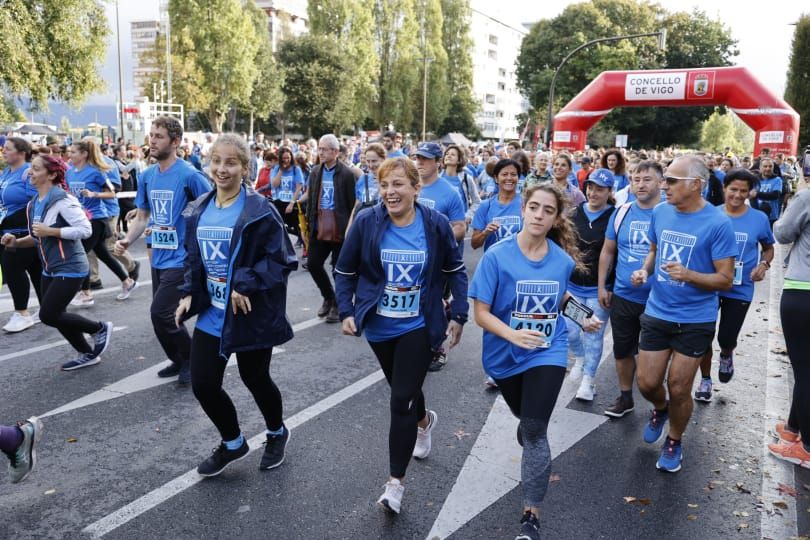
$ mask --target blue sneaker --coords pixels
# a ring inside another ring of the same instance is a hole
[[[92,354],[85,353],[75,360],[73,360],[63,364],[61,367],[62,371],[70,371],[98,364],[101,359],[97,356],[94,357]]]
[[[645,427],[643,437],[644,441],[649,444],[654,444],[660,441],[664,434],[664,429],[668,420],[668,412],[660,413],[653,408],[648,424]]]
[[[662,450],[661,454],[656,464],[656,468],[663,471],[673,473],[677,472],[681,469],[681,465],[683,458],[682,444],[675,444],[675,441],[667,437],[666,441]]]
[[[98,357],[107,350],[113,331],[113,322],[106,322],[102,324],[102,329],[92,335],[94,342],[94,348],[91,355],[95,358]]]

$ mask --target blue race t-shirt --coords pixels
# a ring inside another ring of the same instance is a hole
[[[629,185],[629,181],[627,176],[622,174],[623,175],[614,175],[614,186],[613,191],[615,192],[620,190]]]
[[[72,166],[66,171],[66,181],[71,192],[80,202],[88,214],[90,220],[94,220],[105,219],[109,217],[106,206],[103,202],[103,200],[96,197],[90,198],[81,196],[80,192],[85,189],[93,192],[100,193],[106,188],[106,177],[96,168],[88,163],[80,171]]]
[[[775,241],[767,216],[762,212],[747,207],[745,213],[741,216],[728,216],[731,220],[734,231],[737,248],[737,253],[735,257],[734,278],[732,289],[728,291],[720,291],[718,295],[748,302],[752,300],[754,293],[754,283],[749,276],[759,262],[759,244],[764,243],[773,245]]]
[[[138,183],[136,206],[140,209],[149,210],[153,221],[151,238],[153,251],[151,264],[153,268],[160,269],[183,268],[186,252],[184,245],[185,223],[182,213],[189,202],[210,191],[211,187],[206,177],[189,163],[178,159],[165,171],[161,172],[158,164],[148,167],[142,174]]]
[[[615,229],[615,220],[619,210],[614,212],[609,221],[606,232],[606,239],[616,242],[617,246],[617,257],[614,288],[613,293],[626,300],[640,304],[646,304],[650,292],[651,280],[638,287],[632,285],[630,279],[633,272],[642,268],[650,249],[649,225],[654,208],[644,209],[640,208],[637,203],[632,203],[620,224],[617,236]]]
[[[376,203],[380,200],[379,189],[379,185],[372,172],[367,172],[360,176],[356,182],[355,191],[356,201],[363,203]]]
[[[406,157],[408,156],[400,149],[396,149],[398,150],[394,150],[387,154],[387,158]]]
[[[484,173],[481,179],[481,187],[485,197],[488,198],[492,197],[498,190],[498,186],[495,180],[490,176]]]
[[[319,208],[326,210],[335,210],[334,193],[334,176],[335,166],[330,170],[323,166],[322,173],[322,178],[320,200]]]
[[[37,190],[30,183],[29,179],[24,177],[25,171],[29,169],[30,164],[25,162],[22,166],[12,171],[10,167],[6,167],[0,174],[0,225],[6,217],[14,214],[25,208],[33,196],[37,194]],[[13,232],[24,232],[24,230],[15,230],[2,228],[2,233]]]
[[[120,172],[115,161],[106,156],[103,156],[105,163],[112,168],[106,173],[106,179],[110,181],[119,191],[122,185],[121,181]],[[102,199],[103,203],[106,208],[109,217],[118,217],[120,213],[120,207],[117,198],[113,198],[111,199]]]
[[[212,197],[200,218],[197,229],[197,240],[205,273],[207,290],[212,304],[198,316],[195,328],[217,337],[221,336],[225,315],[225,310],[229,308],[228,283],[231,255],[231,243],[233,229],[244,207],[246,190],[242,188],[241,193],[233,204],[225,208],[218,208],[215,203],[216,197]]]
[[[496,379],[502,379],[541,365],[567,366],[568,339],[566,324],[559,312],[569,278],[574,268],[574,260],[552,241],[548,240],[548,253],[541,261],[531,261],[521,252],[515,235],[496,244],[484,254],[477,268],[470,287],[469,296],[490,306],[491,313],[511,328],[536,330],[542,333],[547,346],[531,350],[521,348],[485,330],[483,334],[482,361],[485,372]]]
[[[476,211],[472,221],[472,229],[482,231],[492,222],[498,223],[499,227],[496,232],[487,236],[483,246],[485,252],[498,241],[508,238],[518,233],[522,227],[521,199],[516,194],[509,203],[504,204],[499,201],[497,196],[484,200]]]
[[[273,193],[274,199],[284,202],[292,202],[294,193],[299,185],[303,188],[304,181],[302,172],[299,166],[297,166],[284,170],[281,177],[279,188],[273,188]],[[270,174],[271,181],[278,173],[279,169],[279,165],[275,165]]]
[[[448,181],[443,178],[438,178],[436,181],[429,185],[422,186],[418,199],[419,204],[421,204],[437,211],[446,216],[451,223],[465,220],[465,212],[461,197],[458,192]]]
[[[703,290],[689,284],[672,280],[662,266],[669,262],[679,263],[690,270],[701,273],[715,273],[714,261],[737,256],[737,247],[730,219],[714,206],[707,204],[699,211],[691,213],[680,213],[672,204],[663,204],[654,208],[650,224],[650,241],[657,246],[654,271],[648,279],[652,281],[651,290],[645,311],[649,316],[675,323],[706,323],[716,321],[718,306],[718,292]]]
[[[420,307],[424,283],[427,259],[427,243],[423,220],[417,211],[414,221],[405,227],[399,227],[389,222],[381,240],[380,249],[380,256],[386,280],[383,292],[375,310],[371,310],[365,322],[365,332],[368,342],[378,342],[393,339],[425,325],[424,316]]]
[[[760,180],[759,193],[768,193],[774,191],[783,191],[783,182],[782,178],[777,176],[772,178]],[[777,199],[775,200],[762,200],[759,202],[769,204],[771,209],[769,216],[769,221],[775,221],[779,219],[781,208],[781,200]]]
[[[462,182],[459,176],[452,176],[445,173],[442,173],[441,177],[453,186],[457,192],[462,202],[462,206],[465,213],[465,215],[468,208],[467,199],[464,192],[464,188],[462,186]]]

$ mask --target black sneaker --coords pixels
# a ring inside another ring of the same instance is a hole
[[[179,364],[172,362],[170,365],[162,369],[157,372],[157,376],[161,378],[167,378],[174,377],[179,375],[181,369]]]
[[[634,404],[633,400],[627,400],[619,396],[613,404],[604,410],[604,414],[610,417],[616,418],[620,418],[634,410]]]
[[[135,261],[135,265],[133,269],[133,270],[128,273],[129,278],[130,278],[135,281],[138,281],[140,269],[141,265],[139,261]]]
[[[332,299],[324,299],[322,304],[317,313],[318,318],[325,318],[330,311],[332,305]]]
[[[538,519],[531,511],[527,510],[521,520],[521,526],[520,533],[515,538],[515,540],[540,540],[539,525]]]
[[[92,335],[94,342],[94,348],[92,354],[91,353],[92,358],[96,358],[106,351],[109,345],[113,330],[113,322],[105,322],[100,330],[93,334]]]
[[[279,466],[284,462],[285,456],[285,450],[290,438],[290,431],[285,426],[283,435],[267,435],[267,440],[265,444],[265,449],[260,466],[260,470],[267,470],[275,468]]]
[[[447,362],[447,357],[445,351],[442,349],[433,352],[433,359],[428,367],[428,371],[435,372],[440,371],[444,367]]]
[[[177,384],[181,386],[185,386],[191,384],[191,379],[190,362],[184,366],[180,368],[178,375]]]
[[[198,474],[205,477],[215,476],[221,473],[228,465],[245,457],[249,453],[249,448],[246,438],[237,450],[228,450],[224,442],[214,449],[211,456],[198,465],[197,470]]]
[[[90,282],[90,289],[93,290],[100,290],[104,288],[102,282],[99,280],[95,281]]]
[[[333,300],[330,308],[326,316],[325,323],[340,323],[340,318],[337,303]]]

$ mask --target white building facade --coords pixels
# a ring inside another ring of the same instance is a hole
[[[279,42],[285,38],[298,36],[309,32],[309,23],[307,11],[308,0],[255,0],[256,6],[264,11],[268,17],[268,30],[272,47],[272,52],[276,52]]]
[[[523,128],[518,126],[517,116],[529,110],[529,100],[518,91],[515,72],[517,59],[523,38],[528,32],[522,24],[504,19],[496,13],[497,5],[481,0],[472,0],[471,36],[474,42],[473,59],[473,96],[480,102],[480,109],[476,117],[476,123],[485,139],[509,140],[519,138]]]
[[[156,20],[144,20],[142,21],[132,21],[130,26],[132,49],[133,81],[137,96],[152,96],[152,88],[145,87],[154,73],[160,71],[160,67],[147,61],[144,53],[153,49],[156,41],[163,29],[161,22]]]

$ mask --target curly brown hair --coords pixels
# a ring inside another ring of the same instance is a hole
[[[569,217],[570,213],[570,203],[565,193],[553,183],[543,183],[532,185],[524,189],[522,195],[522,207],[524,208],[533,195],[539,191],[551,194],[555,198],[557,205],[557,220],[546,236],[559,245],[574,261],[577,270],[583,272],[589,272],[582,258],[578,245],[578,235],[575,227]]]

